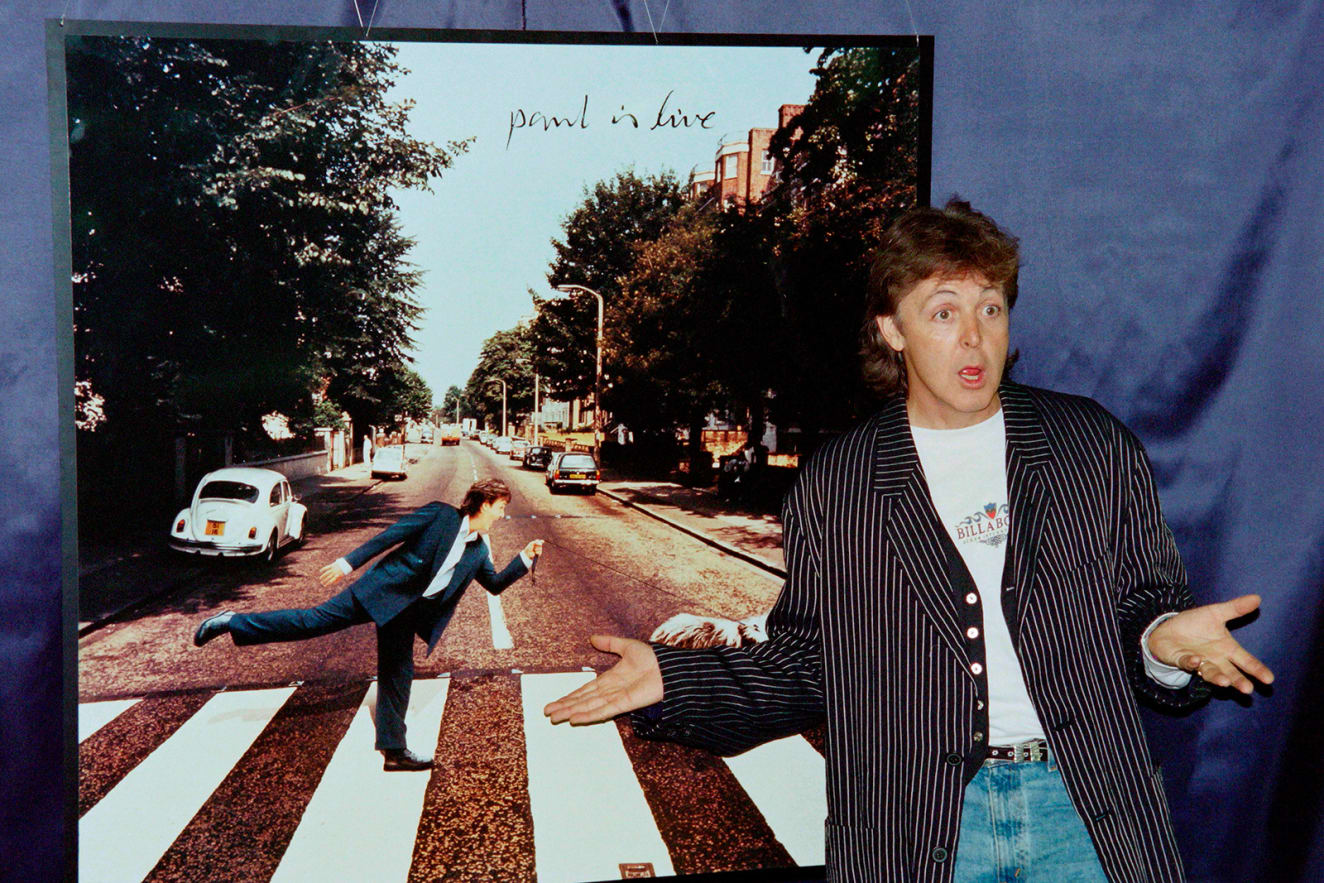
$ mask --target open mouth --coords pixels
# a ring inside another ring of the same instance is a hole
[[[985,373],[984,369],[973,366],[968,366],[961,369],[958,374],[964,384],[968,386],[975,387],[982,385],[985,377]]]

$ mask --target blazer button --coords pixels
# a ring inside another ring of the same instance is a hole
[[[973,662],[970,667],[970,670],[974,675],[978,675],[982,674],[983,670],[982,664],[978,662]]]
[[[966,632],[966,636],[970,639],[976,639],[979,635],[979,629],[973,626],[968,628]]]
[[[969,592],[965,597],[966,604],[972,605],[976,604],[978,600],[977,594],[973,592]]]
[[[946,758],[946,762],[950,765],[955,766],[960,766],[963,762],[963,757],[956,753],[949,753]]]
[[[946,861],[948,857],[948,852],[945,848],[939,847],[933,850],[931,854],[932,860],[937,863],[942,863]]]

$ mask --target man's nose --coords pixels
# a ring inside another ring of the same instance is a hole
[[[971,316],[964,316],[961,321],[961,340],[963,344],[968,347],[977,347],[982,341],[982,334],[977,317]]]

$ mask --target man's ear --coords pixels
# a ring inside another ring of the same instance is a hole
[[[881,315],[874,318],[885,341],[890,348],[898,352],[904,351],[905,340],[900,328],[893,315]]]

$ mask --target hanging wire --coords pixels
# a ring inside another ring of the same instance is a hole
[[[643,0],[651,31],[656,45],[659,41],[658,36],[658,29],[664,26],[667,14],[671,0],[667,0],[666,4],[660,18],[655,26],[652,18],[648,0]]]

